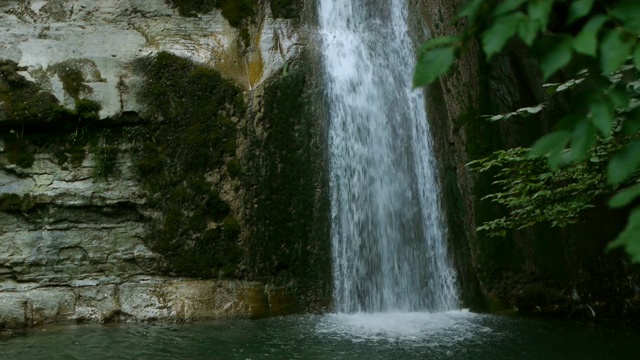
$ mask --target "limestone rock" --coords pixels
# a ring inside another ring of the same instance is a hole
[[[76,322],[91,321],[104,323],[114,321],[192,321],[206,319],[235,318],[258,318],[271,316],[265,284],[253,282],[178,279],[163,277],[139,277],[132,281],[121,284],[78,283],[74,285],[48,288],[38,288],[21,291],[0,291],[0,329],[21,329],[53,322]]]
[[[158,216],[151,207],[135,173],[133,147],[125,140],[114,145],[117,155],[111,165],[113,175],[105,179],[97,175],[102,160],[90,147],[95,145],[80,142],[79,125],[40,123],[29,123],[27,131],[64,133],[66,143],[56,145],[53,140],[24,143],[25,129],[10,115],[20,104],[11,103],[6,96],[7,86],[0,77],[0,265],[0,329],[22,328],[50,322],[115,321],[146,321],[155,320],[188,321],[207,318],[256,318],[287,312],[277,305],[271,305],[264,283],[233,281],[199,280],[170,277],[161,267],[159,255],[151,250],[144,239],[148,231],[147,223]],[[0,60],[16,69],[10,76],[31,86],[28,95],[44,96],[46,105],[59,103],[70,110],[71,120],[79,122],[78,100],[92,100],[102,107],[95,121],[104,127],[137,124],[146,111],[137,95],[141,85],[141,74],[133,68],[136,60],[165,51],[213,68],[245,90],[253,89],[298,57],[301,51],[301,29],[290,20],[273,19],[267,7],[259,12],[259,19],[250,26],[250,43],[242,44],[240,30],[231,26],[218,10],[196,17],[182,17],[163,0],[8,0],[0,2],[0,23],[5,31],[0,32]],[[237,196],[239,181],[225,183],[218,179],[215,184],[227,201]],[[10,159],[20,151],[29,151],[29,156],[21,162]],[[235,199],[236,207],[241,208],[240,199]],[[243,119],[233,118],[235,124]]]

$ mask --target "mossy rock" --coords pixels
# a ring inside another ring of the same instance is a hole
[[[246,216],[247,226],[252,232],[244,239],[251,250],[248,254],[247,261],[254,277],[259,280],[296,289],[296,294],[303,308],[321,308],[330,301],[331,285],[331,269],[329,209],[326,168],[324,164],[324,147],[318,117],[313,108],[313,102],[316,97],[312,89],[311,69],[301,64],[291,68],[289,72],[273,78],[265,85],[263,98],[264,108],[261,124],[264,128],[265,138],[257,141],[257,156],[246,159],[243,169],[246,175],[242,179],[247,189],[251,189],[251,199],[255,198],[255,205]]]
[[[31,167],[35,160],[34,155],[32,151],[29,147],[26,140],[22,137],[15,137],[10,135],[5,139],[5,143],[7,154],[7,159],[11,165],[13,164],[23,168],[27,168]]]
[[[80,66],[86,64],[82,60],[60,63],[52,67],[53,71],[64,78],[64,73],[68,75],[65,91],[76,97],[74,110],[64,108],[52,94],[46,92],[38,85],[25,79],[18,71],[24,70],[12,61],[0,61],[0,98],[4,103],[7,118],[0,124],[0,128],[8,131],[3,135],[6,151],[6,158],[9,163],[25,168],[31,167],[35,160],[35,152],[38,147],[48,147],[59,167],[69,165],[76,167],[81,166],[89,151],[93,153],[97,164],[95,175],[103,179],[113,171],[117,149],[113,146],[121,134],[112,131],[108,137],[104,137],[104,125],[99,123],[99,112],[102,106],[97,102],[80,96],[84,91],[81,86],[84,79]],[[101,137],[109,140],[101,142],[102,146],[88,146],[90,142],[97,144],[96,140]]]
[[[61,82],[64,90],[68,95],[77,100],[84,96],[89,95],[93,93],[93,89],[84,83],[87,81],[83,68],[89,61],[85,59],[71,59],[57,64],[50,67],[49,70],[57,75]]]
[[[104,129],[91,139],[89,148],[94,160],[94,165],[93,174],[94,178],[101,180],[105,180],[111,176],[115,171],[120,150],[118,146],[119,145],[117,139],[119,138],[112,129]]]
[[[271,0],[271,8],[272,14],[274,18],[280,18],[291,19],[298,18],[300,15],[304,5],[304,0]]]
[[[227,162],[226,167],[227,172],[231,177],[236,178],[242,175],[243,173],[242,168],[238,160],[236,159],[232,159]]]
[[[239,223],[230,222],[230,208],[206,179],[205,175],[224,166],[235,156],[237,129],[231,118],[244,116],[245,109],[242,91],[214,70],[162,51],[157,56],[139,60],[134,66],[145,79],[138,94],[146,109],[146,116],[152,120],[148,127],[138,129],[135,135],[136,171],[151,205],[162,213],[162,218],[152,223],[147,241],[151,248],[164,256],[167,261],[167,271],[178,275],[210,278],[219,276],[230,277],[238,276],[238,266],[242,253],[236,241],[241,230]]]
[[[65,110],[59,103],[55,96],[51,93],[43,92],[40,86],[28,80],[18,73],[24,69],[19,67],[17,63],[7,60],[0,60],[0,99],[5,117],[0,125],[3,129],[26,126],[35,124],[55,122],[59,118],[65,114]]]
[[[221,10],[222,14],[227,20],[232,27],[240,27],[246,19],[252,18],[255,14],[255,10],[256,0],[215,0],[215,7]]]
[[[190,17],[194,17],[200,14],[206,14],[211,12],[215,7],[216,0],[165,0],[166,3],[175,8],[176,8],[181,16]]]
[[[99,120],[98,114],[103,107],[97,102],[89,99],[83,98],[84,99],[79,99],[75,101],[75,110],[77,115],[81,118],[88,120],[88,119],[95,120]]]
[[[4,193],[0,195],[0,211],[5,212],[13,213],[14,212],[22,212],[20,213],[29,212],[35,205],[35,200],[32,196],[28,194],[24,195],[20,195],[12,193]]]
[[[238,28],[248,19],[255,15],[255,7],[257,2],[254,0],[165,0],[168,4],[177,9],[181,16],[190,17],[194,17],[200,14],[208,14],[215,8],[220,9],[222,14],[227,20],[231,26]]]
[[[240,233],[241,229],[239,222],[234,218],[230,216],[227,216],[223,221],[223,230],[226,236],[230,239],[234,239],[238,237]]]

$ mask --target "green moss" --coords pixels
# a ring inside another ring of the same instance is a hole
[[[5,212],[27,212],[31,210],[35,204],[35,200],[32,196],[28,194],[20,196],[20,195],[13,193],[4,193],[0,195],[0,211]]]
[[[91,140],[89,150],[93,157],[94,161],[93,176],[98,179],[105,180],[114,173],[117,163],[119,151],[118,143],[117,139],[120,138],[112,130],[104,129]]]
[[[215,7],[221,10],[222,14],[228,21],[231,26],[236,27],[240,27],[245,20],[251,17],[255,14],[255,10],[256,0],[215,0]]]
[[[229,238],[230,239],[235,239],[239,236],[241,229],[239,222],[234,218],[230,216],[227,216],[223,221],[223,229],[225,236]]]
[[[75,99],[79,99],[82,94],[91,94],[93,89],[84,83],[86,80],[81,68],[76,64],[68,62],[64,63],[56,64],[51,69],[57,74],[61,81],[65,92]]]
[[[255,13],[256,0],[164,0],[170,5],[177,9],[180,15],[188,17],[194,17],[200,14],[205,14],[209,13],[215,8],[221,9],[222,14],[233,27],[240,27],[246,19],[252,17]]]
[[[236,159],[232,159],[227,162],[226,167],[227,172],[230,176],[235,178],[240,176],[243,172],[240,164],[238,160]]]
[[[98,112],[103,108],[100,104],[95,101],[88,99],[77,99],[75,102],[75,110],[77,115],[81,118],[87,120],[99,120]]]
[[[49,134],[49,141],[54,143],[55,149],[53,153],[56,162],[60,167],[68,164],[76,168],[81,166],[89,152],[93,156],[95,163],[93,176],[99,179],[105,179],[113,173],[118,152],[117,144],[122,135],[120,130],[103,129],[102,124],[98,123],[99,117],[97,113],[101,107],[98,103],[90,100],[81,99],[76,102],[76,110],[66,115],[70,118],[62,123],[60,132]]]
[[[220,197],[218,193],[205,178],[205,174],[225,165],[227,158],[235,156],[236,144],[236,126],[229,118],[245,116],[241,90],[212,69],[194,64],[188,60],[163,52],[152,58],[140,60],[135,67],[145,79],[138,95],[147,109],[147,115],[153,122],[135,134],[136,170],[151,204],[162,213],[162,220],[154,221],[147,241],[152,249],[164,255],[170,271],[178,275],[204,277],[237,276],[240,250],[236,243],[237,235],[231,236],[225,229],[225,220],[230,214],[230,207]]]
[[[86,157],[86,152],[85,145],[84,141],[76,142],[72,141],[65,150],[65,153],[70,155],[67,158],[69,163],[74,167],[80,167]]]
[[[74,167],[80,167],[86,157],[88,144],[103,136],[102,125],[98,123],[101,105],[93,100],[77,97],[74,110],[67,109],[60,105],[54,96],[43,91],[38,85],[27,80],[17,72],[22,70],[12,61],[0,61],[0,98],[5,104],[7,119],[1,125],[8,130],[20,129],[18,134],[14,131],[3,134],[5,144],[7,162],[26,168],[31,167],[35,159],[34,152],[37,147],[50,147],[47,151],[53,154],[53,159],[60,166],[70,165]],[[78,96],[87,89],[77,92],[73,89],[82,89],[83,76],[80,70],[81,62],[64,62],[51,67],[66,83],[66,89],[71,95]],[[106,145],[99,147],[90,147],[97,159],[97,177],[103,177],[112,171],[117,149],[110,145]],[[119,135],[114,132],[109,135],[109,143],[116,141]]]
[[[23,168],[27,168],[31,167],[35,160],[34,154],[32,152],[29,148],[27,142],[23,137],[18,137],[10,136],[5,139],[5,143],[7,154],[7,159],[9,163],[14,164]]]
[[[190,17],[194,17],[198,14],[205,14],[209,13],[214,9],[214,5],[217,0],[165,0],[166,3],[176,8],[181,16]]]
[[[304,5],[304,0],[271,0],[271,10],[274,18],[282,18],[289,19],[298,18],[301,12]]]
[[[3,104],[3,108],[6,118],[3,122],[3,127],[20,127],[32,124],[46,122],[54,122],[64,115],[65,111],[59,104],[55,96],[42,90],[39,86],[34,83],[27,80],[17,72],[23,70],[16,63],[8,60],[0,60],[0,100]]]
[[[171,262],[171,270],[177,274],[206,277],[228,277],[237,276],[237,265],[241,262],[242,252],[237,243],[238,236],[241,230],[240,224],[233,218],[227,215],[222,222],[222,227],[207,230],[207,225],[209,221],[229,213],[229,208],[219,198],[216,192],[212,191],[206,195],[208,204],[202,204],[198,207],[189,206],[188,202],[198,197],[203,198],[203,194],[193,192],[190,186],[198,187],[198,184],[190,183],[175,189],[170,196],[169,207],[165,208],[163,221],[153,234],[155,238],[151,249],[164,254]]]
[[[256,278],[282,285],[292,284],[297,290],[302,303],[319,305],[323,299],[330,299],[331,260],[328,218],[329,214],[325,173],[326,169],[323,165],[323,143],[320,137],[322,132],[317,128],[317,117],[313,111],[311,98],[315,97],[309,92],[308,79],[309,70],[305,68],[293,68],[287,75],[279,77],[265,86],[264,94],[264,113],[263,124],[267,138],[260,141],[259,156],[248,159],[243,180],[251,182],[244,187],[252,189],[256,204],[248,218],[253,232],[246,240],[251,251],[248,258]]]

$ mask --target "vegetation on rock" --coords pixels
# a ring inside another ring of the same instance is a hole
[[[194,17],[198,14],[206,14],[212,11],[215,7],[216,0],[165,0],[168,4],[176,8],[180,15],[188,17]]]
[[[17,72],[21,70],[16,63],[9,61],[0,61],[0,97],[5,117],[0,124],[0,129],[4,130],[1,136],[4,141],[7,162],[25,168],[31,167],[35,161],[34,152],[35,145],[55,144],[54,156],[57,163],[62,166],[67,163],[76,167],[81,165],[86,156],[87,144],[97,136],[102,126],[98,124],[99,117],[98,113],[101,109],[100,104],[92,100],[84,98],[77,98],[75,102],[75,110],[70,110],[60,105],[57,99],[51,94],[44,91],[36,84],[27,80]],[[116,140],[112,136],[109,141]],[[100,171],[104,176],[107,172]]]
[[[118,156],[120,151],[119,144],[117,140],[121,137],[117,130],[103,129],[90,140],[89,145],[89,151],[91,152],[94,161],[93,176],[98,179],[105,180],[114,173],[117,163]]]
[[[252,17],[255,13],[255,7],[257,2],[253,0],[166,0],[167,3],[177,9],[180,15],[188,17],[194,17],[200,14],[208,14],[216,8],[221,10],[222,14],[227,20],[231,26],[238,28],[248,19]]]
[[[580,212],[596,203],[600,196],[617,192],[610,202],[612,207],[622,207],[635,204],[634,200],[640,195],[640,188],[637,184],[640,165],[640,147],[638,140],[640,125],[640,43],[640,2],[629,0],[621,0],[609,2],[590,0],[561,1],[557,0],[517,0],[495,1],[471,0],[458,16],[467,20],[466,30],[461,34],[433,39],[424,44],[420,52],[414,80],[416,87],[429,84],[448,71],[457,55],[478,37],[487,60],[502,51],[509,42],[519,42],[530,48],[531,54],[537,58],[544,79],[563,80],[549,85],[550,94],[562,92],[569,105],[565,112],[557,114],[555,130],[534,142],[531,150],[514,149],[497,153],[488,158],[472,163],[483,171],[499,168],[496,183],[502,189],[487,198],[508,207],[509,215],[483,224],[478,228],[503,235],[506,229],[524,227],[546,220],[559,226],[572,222]],[[640,260],[640,207],[633,207],[627,227],[609,247],[623,246],[635,262]],[[489,117],[493,122],[535,114],[545,107],[544,103],[531,105],[508,114]]]
[[[276,18],[294,19],[299,17],[302,10],[304,4],[304,0],[271,0],[270,4],[273,17]]]
[[[288,74],[277,77],[264,87],[264,115],[261,120],[266,136],[257,151],[261,156],[251,159],[246,169],[247,186],[256,198],[256,206],[251,210],[250,219],[253,232],[248,240],[253,251],[249,254],[249,262],[255,265],[254,276],[283,285],[292,285],[304,301],[315,306],[326,306],[323,302],[330,298],[330,242],[328,234],[328,199],[323,198],[324,172],[322,161],[322,149],[312,111],[309,88],[309,69],[295,67]]]
[[[35,202],[32,196],[28,194],[22,195],[11,193],[2,193],[0,196],[0,211],[5,212],[17,212],[21,213],[30,211],[34,206]]]
[[[22,76],[18,72],[26,69],[18,67],[18,64],[9,60],[0,60],[0,116],[4,117],[1,124],[2,128],[21,127],[36,123],[51,122],[65,115],[65,109],[60,106],[56,97],[51,94],[46,92],[42,92],[40,87]]]
[[[226,167],[227,173],[234,178],[239,176],[243,174],[242,168],[238,160],[236,159],[232,159],[227,162]]]
[[[240,27],[246,19],[251,18],[255,13],[255,6],[257,2],[254,0],[215,0],[215,7],[221,10],[222,14],[229,22],[232,27]]]
[[[92,94],[92,88],[85,84],[85,77],[80,68],[66,64],[58,64],[52,68],[57,74],[61,81],[65,92],[75,99],[79,99],[81,95]]]
[[[146,78],[138,94],[147,108],[147,117],[152,121],[149,125],[138,130],[135,136],[137,172],[152,207],[161,211],[161,217],[153,221],[147,241],[152,249],[164,255],[168,262],[171,271],[179,275],[202,277],[237,276],[242,253],[237,243],[240,223],[229,220],[230,208],[206,179],[209,174],[219,169],[235,156],[236,144],[236,127],[232,118],[244,116],[245,109],[241,91],[228,80],[222,78],[216,71],[163,51],[156,56],[138,61],[136,68]]]

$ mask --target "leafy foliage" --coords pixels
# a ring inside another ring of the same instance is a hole
[[[611,139],[606,141],[601,140],[590,150],[588,158],[553,171],[543,157],[530,157],[531,148],[515,148],[494,152],[491,156],[470,162],[468,166],[479,172],[495,172],[493,184],[500,190],[482,198],[504,206],[509,210],[508,215],[485,223],[477,228],[479,230],[488,231],[491,236],[504,236],[507,230],[514,228],[520,229],[544,222],[560,227],[578,222],[581,211],[594,207],[594,202],[614,193],[614,189],[606,183],[605,170],[610,157],[624,145],[620,141]],[[629,195],[618,200],[619,202],[628,201]]]
[[[636,140],[640,129],[640,43],[640,2],[636,0],[601,1],[597,0],[470,0],[458,15],[467,22],[461,35],[430,39],[420,50],[414,80],[414,86],[423,86],[431,83],[453,66],[456,56],[471,42],[480,39],[482,51],[488,60],[505,49],[509,42],[520,41],[530,48],[537,60],[545,81],[560,73],[575,78],[562,84],[550,84],[548,88],[552,93],[565,90],[569,103],[568,111],[559,120],[554,131],[537,140],[530,150],[514,149],[496,153],[491,157],[473,163],[481,172],[493,167],[501,168],[495,181],[504,191],[487,196],[490,200],[505,205],[512,213],[507,217],[486,223],[478,228],[500,234],[508,227],[525,227],[543,220],[559,226],[575,221],[579,212],[602,195],[622,189],[611,201],[611,206],[628,206],[640,195],[637,187],[625,188],[636,181],[640,160],[640,142]],[[640,206],[631,211],[627,227],[609,247],[623,246],[635,262],[640,262]],[[489,117],[493,122],[542,111],[544,103],[508,114]],[[550,168],[545,169],[543,157]],[[598,156],[603,150],[606,156]]]

